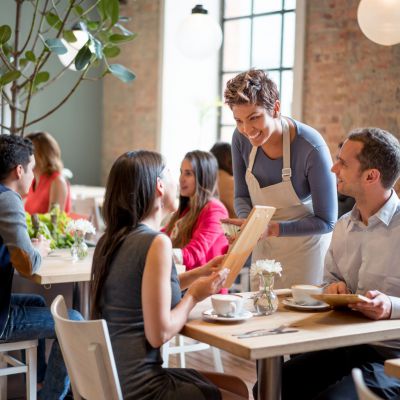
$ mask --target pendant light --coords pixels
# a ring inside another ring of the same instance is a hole
[[[388,46],[400,43],[400,0],[361,0],[358,7],[357,16],[359,26],[361,30],[368,39],[378,44]]]
[[[196,5],[192,10],[191,16],[186,17],[178,29],[177,36],[177,41],[180,51],[186,56],[190,58],[200,59],[208,57],[215,53],[220,48],[222,41],[222,33],[221,28],[215,19],[208,15],[208,11],[201,5]]]

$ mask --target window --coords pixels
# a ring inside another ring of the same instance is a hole
[[[250,68],[262,69],[268,72],[279,88],[282,114],[290,116],[293,114],[293,93],[295,49],[298,56],[296,63],[302,63],[302,49],[296,41],[303,38],[295,24],[299,22],[296,18],[296,0],[224,0],[222,7],[222,21],[224,37],[220,75],[220,92],[223,100],[223,94],[227,81],[239,73]],[[230,108],[224,105],[219,120],[219,140],[230,141],[235,125]],[[298,0],[297,8],[302,1],[302,0]]]

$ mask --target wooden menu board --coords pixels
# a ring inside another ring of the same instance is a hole
[[[368,302],[371,300],[364,296],[357,294],[313,294],[312,297],[319,300],[329,304],[334,307],[341,307],[346,306],[352,303],[364,302]]]
[[[231,246],[221,266],[231,269],[225,283],[225,287],[227,288],[231,287],[243,266],[256,245],[261,235],[265,231],[270,220],[275,211],[275,207],[261,206],[254,206],[240,231],[238,236]]]

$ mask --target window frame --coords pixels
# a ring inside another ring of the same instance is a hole
[[[282,85],[282,73],[285,71],[293,71],[293,85],[291,115],[294,119],[301,120],[302,116],[303,79],[304,71],[305,26],[306,8],[306,0],[296,0],[296,8],[285,9],[285,0],[282,0],[282,5],[280,10],[262,13],[254,13],[254,0],[251,0],[251,14],[225,18],[225,0],[221,0],[220,7],[220,22],[223,34],[225,34],[225,22],[250,18],[250,43],[249,50],[250,66],[252,61],[253,35],[253,26],[254,18],[278,14],[282,16],[281,31],[280,56],[280,67],[269,69],[268,72],[278,72],[280,76],[279,89],[279,93],[281,93]],[[296,24],[295,31],[294,62],[291,68],[282,66],[283,55],[284,27],[285,21],[284,14],[295,12],[295,20]],[[228,70],[223,70],[224,40],[220,49],[219,64],[219,77],[218,92],[221,96],[223,89],[222,84],[224,74],[238,74],[244,71]],[[233,125],[222,123],[222,109],[217,120],[217,140],[221,141],[221,132],[224,127],[235,127]]]

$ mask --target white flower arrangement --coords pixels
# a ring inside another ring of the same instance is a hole
[[[252,276],[268,274],[276,274],[280,276],[281,276],[282,268],[281,263],[274,260],[264,259],[262,260],[258,260],[254,263],[251,265],[250,272]]]
[[[66,229],[67,232],[76,233],[80,234],[80,235],[84,236],[89,233],[95,235],[96,231],[94,227],[90,221],[83,219],[79,219],[77,220],[72,220],[68,222]]]

